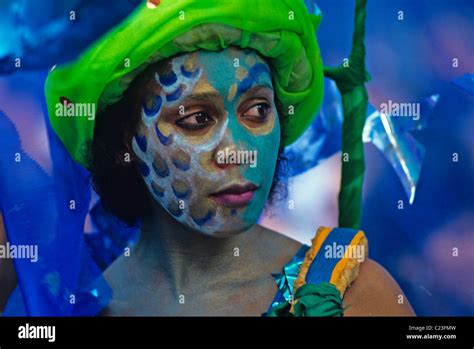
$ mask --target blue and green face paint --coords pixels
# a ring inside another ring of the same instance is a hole
[[[270,70],[267,64],[256,52],[231,48],[218,52],[199,51],[175,57],[160,63],[151,82],[146,86],[139,127],[132,143],[140,171],[153,198],[178,221],[196,231],[212,236],[226,236],[246,230],[255,224],[265,205],[273,180],[280,141],[280,126],[275,104]]]

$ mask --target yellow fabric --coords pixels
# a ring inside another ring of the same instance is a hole
[[[301,266],[297,277],[294,283],[294,293],[296,293],[297,289],[302,286],[306,283],[306,276],[309,269],[314,259],[318,253],[322,245],[331,231],[332,231],[332,228],[326,227],[319,227],[316,233],[314,238],[311,240],[312,244],[310,248],[307,252],[305,256],[304,260]]]
[[[330,282],[332,284],[338,289],[342,299],[346,290],[358,276],[359,268],[360,263],[357,258],[350,258],[350,248],[345,251],[344,257],[337,263],[332,272]],[[325,241],[333,230],[333,228],[325,227],[319,227],[314,237],[310,248],[305,255],[304,261],[301,266],[297,277],[294,282],[294,294],[297,292],[298,288],[306,284],[306,277],[310,267]],[[349,246],[363,246],[364,255],[363,260],[368,259],[368,241],[363,231],[358,231],[351,241]],[[294,312],[294,306],[298,300],[295,300],[290,309],[291,314]]]
[[[349,249],[345,251],[345,256],[337,264],[333,271],[331,278],[330,283],[336,286],[340,293],[342,298],[346,290],[358,276],[359,267],[360,263],[356,258],[349,258]],[[359,245],[364,246],[364,256],[363,260],[366,260],[368,257],[368,244],[367,240],[363,231],[359,231],[352,240],[350,245],[353,246]]]

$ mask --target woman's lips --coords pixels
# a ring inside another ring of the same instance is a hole
[[[210,195],[218,204],[227,207],[239,207],[247,205],[254,197],[254,191],[259,188],[252,183],[248,183],[243,185],[232,185],[218,192]]]

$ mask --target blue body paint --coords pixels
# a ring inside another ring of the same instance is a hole
[[[147,140],[145,136],[136,135],[135,138],[135,140],[137,144],[141,150],[141,151],[145,153],[147,148]]]
[[[159,197],[163,197],[164,195],[164,190],[160,188],[153,183],[152,182],[152,187],[151,185],[154,194]]]
[[[261,74],[263,73],[270,74],[270,72],[267,66],[261,63],[258,63],[251,67],[246,78],[244,78],[238,87],[238,93],[240,94],[244,93],[249,90],[252,86],[252,85],[258,81]]]
[[[173,185],[172,188],[172,189],[175,196],[179,199],[185,199],[191,194],[191,190],[189,189],[183,192],[180,192],[175,189]]]
[[[172,71],[168,73],[169,74],[159,76],[159,82],[164,86],[170,86],[174,84],[177,80],[177,78],[176,74]]]
[[[160,170],[153,162],[153,168],[155,172],[159,177],[164,178],[168,176],[169,175],[169,171],[168,166],[165,165],[165,168],[162,170]]]
[[[155,128],[156,133],[159,140],[161,144],[162,144],[166,146],[170,145],[172,142],[171,136],[167,137],[160,132],[158,125],[156,125]]]
[[[198,68],[193,71],[189,71],[183,66],[185,65],[181,65],[181,73],[184,77],[188,78],[192,78],[198,75],[200,70],[199,68]]]
[[[147,164],[140,160],[136,160],[138,161],[138,164],[139,170],[143,177],[147,177],[150,173],[150,169]]]
[[[152,117],[156,115],[160,111],[162,104],[162,100],[161,96],[155,96],[155,100],[154,107],[151,109],[148,108],[145,102],[142,106],[144,112],[147,117]]]
[[[190,163],[185,163],[181,161],[178,159],[173,158],[172,161],[173,165],[178,169],[184,171],[188,171],[190,167]]]
[[[176,90],[171,93],[166,95],[167,102],[172,102],[178,100],[182,95],[183,91],[183,87],[181,86],[179,86]]]
[[[203,225],[210,220],[213,216],[212,212],[209,210],[207,214],[207,215],[202,218],[196,218],[192,216],[191,216],[193,221],[199,226],[201,226]]]

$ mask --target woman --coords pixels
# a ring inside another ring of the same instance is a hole
[[[51,123],[73,158],[91,169],[95,187],[108,209],[127,223],[141,222],[141,237],[136,246],[124,253],[104,274],[113,291],[113,298],[102,315],[255,315],[288,316],[412,315],[413,311],[396,283],[382,267],[367,258],[367,242],[363,233],[358,230],[319,228],[311,248],[256,224],[272,188],[278,192],[279,150],[295,140],[311,122],[322,99],[322,65],[314,32],[319,22],[319,17],[309,15],[302,1],[195,1],[157,1],[141,8],[73,63],[53,70],[48,78],[46,91]],[[81,113],[88,106],[99,109],[97,116]],[[63,107],[73,111],[67,118],[57,112]]]

